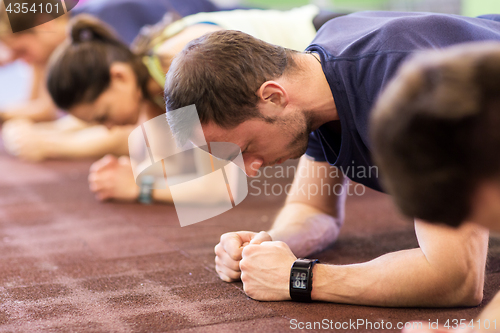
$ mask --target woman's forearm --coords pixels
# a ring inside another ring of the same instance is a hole
[[[100,157],[106,154],[123,155],[128,155],[128,136],[131,130],[130,126],[116,127],[110,130],[107,129],[103,126],[92,126],[81,130],[69,133],[55,133],[45,136],[42,149],[45,151],[46,158],[66,158],[68,159],[94,157]]]
[[[3,121],[20,118],[28,119],[37,122],[48,121],[56,119],[57,113],[55,106],[50,99],[39,98],[39,99],[32,100],[21,103],[8,107],[4,108],[0,115]]]

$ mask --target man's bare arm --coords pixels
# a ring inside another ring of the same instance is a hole
[[[268,232],[274,241],[283,241],[288,245],[296,256],[303,257],[315,252],[319,252],[333,243],[337,237],[344,220],[344,210],[346,195],[344,190],[342,196],[336,196],[334,192],[339,193],[348,186],[348,181],[338,169],[331,166],[326,162],[315,162],[304,156],[300,160],[291,190],[284,207],[276,219],[272,227]],[[311,191],[317,190],[320,195],[311,196]],[[312,177],[304,177],[300,175],[309,175]],[[335,174],[337,177],[328,177]],[[312,175],[320,175],[313,178]]]
[[[330,265],[316,265],[314,269],[313,299],[332,302],[384,306],[465,306],[476,305],[481,301],[488,240],[488,231],[469,223],[458,229],[432,225],[417,220],[415,226],[420,248],[389,253],[366,263],[340,266]],[[343,220],[343,206],[344,198],[324,195],[312,197],[298,193],[289,197],[286,204],[269,233],[274,241],[281,240],[289,246],[295,256],[305,256],[325,247],[333,241]],[[287,264],[293,260],[277,241],[276,249],[270,245],[263,247],[252,245],[244,249],[240,267],[242,274],[246,273],[245,290],[249,296],[259,299],[260,295],[266,295],[264,300],[271,300],[269,295],[274,295],[276,300],[288,298],[286,285],[281,286],[289,274],[289,266],[279,270],[275,267],[273,272],[266,272],[262,267],[272,267],[275,263],[265,262],[253,263],[270,257]],[[303,182],[307,184],[317,182],[317,179],[301,179],[299,171],[294,183],[294,187]],[[264,281],[258,274],[264,275],[269,282],[267,287],[259,286],[256,281]],[[311,162],[302,157],[300,164],[311,167]],[[260,267],[260,272],[251,272],[255,267]],[[271,287],[276,285],[276,290],[263,290]],[[278,271],[284,276],[276,276]]]
[[[484,271],[488,241],[488,232],[472,224],[466,224],[459,229],[432,225],[417,221],[415,225],[420,248],[389,253],[366,263],[342,266],[322,265],[315,267],[313,286],[313,299],[343,303],[385,306],[473,306],[481,303],[484,279]]]

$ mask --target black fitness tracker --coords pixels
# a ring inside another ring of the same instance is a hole
[[[311,302],[312,281],[313,275],[312,271],[313,267],[316,263],[320,263],[318,259],[297,259],[293,264],[291,268],[289,290],[291,299],[294,301],[307,302]]]

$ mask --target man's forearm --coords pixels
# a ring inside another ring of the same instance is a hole
[[[286,243],[297,257],[304,257],[312,253],[318,252],[324,249],[333,243],[337,237],[343,222],[342,218],[337,218],[326,214],[315,208],[305,204],[299,203],[289,203],[281,211],[269,233],[274,241],[282,241]]]
[[[429,265],[420,249],[412,249],[387,254],[366,263],[339,266],[331,265],[316,265],[313,274],[314,278],[313,283],[312,299],[317,300],[340,303],[391,307],[418,306],[437,306],[450,304],[439,304],[440,286],[436,282],[435,273]]]
[[[481,300],[487,244],[487,233],[481,232],[475,233],[471,231],[470,239],[464,240],[460,247],[454,246],[454,242],[444,238],[432,240],[449,246],[447,253],[441,253],[438,257],[434,254],[425,254],[421,248],[400,251],[387,254],[365,263],[341,266],[327,265],[316,265],[314,269],[314,275],[312,297],[316,300],[354,304],[401,307],[402,306],[470,306],[477,305]],[[450,235],[449,238],[459,240],[458,236]]]

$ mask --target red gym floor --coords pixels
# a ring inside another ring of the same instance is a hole
[[[160,332],[164,331],[199,332],[291,332],[290,321],[311,322],[326,319],[338,322],[360,319],[397,323],[418,319],[423,320],[472,319],[491,298],[500,285],[500,240],[491,239],[490,253],[483,306],[473,308],[433,309],[396,309],[320,303],[304,304],[289,302],[258,302],[250,299],[243,293],[241,283],[224,283],[215,274],[213,248],[222,233],[237,230],[266,230],[285,197],[258,197],[250,195],[240,206],[208,221],[180,228],[173,206],[112,203],[98,203],[88,190],[86,177],[91,161],[51,161],[38,164],[23,163],[0,150],[0,332]],[[347,203],[347,221],[336,244],[317,256],[323,263],[346,264],[369,260],[389,251],[411,248],[417,245],[412,224],[396,214],[389,197],[371,191],[360,197],[351,197]]]

